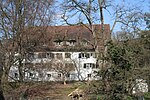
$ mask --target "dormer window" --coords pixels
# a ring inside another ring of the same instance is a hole
[[[81,44],[84,46],[87,46],[88,44],[89,43],[85,40],[82,40]]]
[[[69,39],[71,40],[67,40],[66,44],[70,46],[75,46],[75,44],[76,40],[74,39]]]
[[[36,41],[33,41],[29,42],[29,45],[32,46],[36,46],[37,44],[37,42]]]
[[[49,46],[45,43],[44,42],[42,46],[46,47]]]
[[[47,46],[46,43],[42,42],[38,43],[41,45],[39,46]]]
[[[54,41],[54,42],[56,46],[62,46],[63,45],[63,41],[59,39],[57,40]]]

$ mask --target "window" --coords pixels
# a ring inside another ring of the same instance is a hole
[[[25,66],[28,68],[33,67],[33,63],[25,63]]]
[[[61,76],[61,74],[58,74],[58,78],[62,77]]]
[[[54,54],[52,53],[47,53],[46,56],[47,54],[47,58],[54,58]]]
[[[39,73],[38,77],[39,75],[39,77],[43,77],[43,73]]]
[[[91,78],[91,74],[87,74],[88,78]]]
[[[70,76],[69,72],[67,75],[66,73],[66,77],[69,78]]]
[[[76,40],[70,40],[69,43],[70,41],[70,46],[75,46],[75,44]]]
[[[86,64],[84,64],[83,68],[86,68]]]
[[[90,57],[96,58],[96,54],[94,53],[90,53]]]
[[[47,78],[48,76],[50,79],[51,75],[52,74],[47,74]]]
[[[76,40],[74,39],[69,39],[71,40],[67,40],[66,44],[70,46],[75,46],[75,44]]]
[[[43,42],[38,43],[41,45],[39,46],[48,46]]]
[[[34,63],[34,66],[37,67],[42,67],[42,63]]]
[[[93,68],[97,68],[96,64],[92,63],[94,64],[91,64],[92,69]]]
[[[86,53],[85,56],[86,58],[90,58],[90,57],[89,53]]]
[[[80,59],[82,56],[80,52],[79,57]]]
[[[93,63],[84,63],[83,69],[84,68],[88,68],[86,69],[91,68],[96,68],[96,65]]]
[[[14,73],[14,77],[17,78],[18,78],[18,73]]]
[[[90,54],[88,53],[79,53],[79,58],[90,58]]]
[[[55,42],[56,46],[61,46],[62,44],[62,42],[56,42],[56,44]]]
[[[28,59],[34,59],[34,53],[28,53],[27,57],[28,55]]]
[[[65,53],[65,58],[71,58],[71,54],[69,53]]]
[[[33,46],[37,46],[35,45],[37,44],[34,40],[30,42],[29,45]]]
[[[85,58],[85,53],[79,53],[79,58]]]
[[[38,58],[46,58],[46,53],[39,53],[38,56]]]
[[[73,63],[65,63],[65,67],[69,68],[73,68],[74,67]]]
[[[95,53],[79,53],[79,58],[90,58],[91,57],[96,58],[96,57]]]
[[[32,77],[33,77],[33,73],[29,73],[29,76]]]
[[[75,46],[75,43],[74,42],[70,42],[70,46]]]
[[[59,46],[63,45],[63,41],[59,39],[57,40],[54,41],[54,42],[56,46]]]
[[[56,58],[58,59],[62,59],[62,53],[56,53]]]
[[[87,40],[82,40],[81,45],[83,46],[87,46],[88,44]]]
[[[38,53],[34,53],[34,58],[38,58]]]

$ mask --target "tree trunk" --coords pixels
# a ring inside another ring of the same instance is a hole
[[[4,95],[5,96],[9,90],[9,86],[8,77],[8,72],[10,71],[6,70],[3,70],[3,73],[1,79],[1,88]]]
[[[22,71],[23,65],[23,64],[21,60],[19,58],[19,64],[18,68],[19,72],[19,81],[22,82],[23,82],[23,71],[22,73],[23,69]]]
[[[6,100],[4,98],[2,86],[2,81],[1,83],[3,73],[1,68],[0,70],[0,97],[1,99],[0,100]]]
[[[63,73],[63,84],[66,85],[67,84],[66,81],[65,75]]]
[[[66,85],[67,84],[65,80],[64,80],[63,84]]]

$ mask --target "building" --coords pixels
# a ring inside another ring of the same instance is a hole
[[[25,30],[22,35],[22,44],[25,50],[25,55],[23,62],[23,71],[24,81],[69,81],[76,80],[74,81],[83,80],[94,80],[98,79],[95,72],[99,70],[100,69],[96,66],[96,62],[97,62],[95,49],[93,45],[94,44],[94,40],[93,36],[91,32],[88,28],[84,26],[79,25],[77,26],[59,26],[37,27],[31,27]],[[104,32],[103,37],[101,37],[101,25],[93,25],[94,31],[97,35],[98,37],[101,41],[98,45],[100,49],[100,50],[104,50],[104,43],[103,41],[109,40],[111,36],[110,33],[110,28],[108,24],[105,24],[104,27],[105,31]],[[9,73],[9,76],[11,76],[10,81],[17,80],[19,80],[19,75],[18,66],[16,62],[16,65],[12,66]],[[16,53],[16,57],[20,54]]]

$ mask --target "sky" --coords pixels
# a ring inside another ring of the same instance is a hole
[[[114,4],[118,5],[117,4],[121,5],[130,6],[138,6],[140,8],[145,12],[149,12],[150,14],[150,0],[111,0],[113,4]],[[54,9],[56,12],[54,23],[53,25],[57,26],[60,25],[67,25],[63,23],[61,19],[62,14],[60,6],[60,2],[62,2],[62,0],[57,0],[57,4],[56,4]],[[106,9],[108,10],[104,10],[104,23],[106,24],[110,24],[110,26],[111,28],[114,22],[114,19],[112,17],[112,13],[115,11],[111,8]],[[120,24],[117,24],[115,27],[114,32],[119,31],[120,31]],[[74,19],[73,18],[72,23],[73,21],[76,22],[76,19]],[[96,25],[97,24],[101,23],[97,21]],[[83,0],[78,0],[78,1],[82,1]],[[1,37],[1,33],[0,31],[0,35]],[[99,0],[94,0],[97,1]],[[84,0],[85,1],[87,0]]]
[[[113,4],[114,4],[118,5],[116,4],[120,5],[124,6],[123,5],[127,7],[131,7],[136,6],[141,9],[145,12],[150,12],[150,0],[111,0]],[[111,28],[114,22],[114,20],[112,16],[113,16],[113,13],[114,11],[112,7],[109,8],[103,12],[104,14],[104,23],[106,24],[110,24],[110,26]],[[57,13],[56,17],[55,17],[57,20],[55,24],[56,25],[64,25],[60,19],[62,15],[60,11],[59,12],[59,8],[56,10],[58,10]],[[114,31],[120,31],[120,24],[116,24]],[[59,0],[60,3],[62,0]],[[59,7],[59,4],[56,6]]]
[[[143,12],[149,12],[150,14],[150,0],[115,0],[114,2],[115,4],[124,5],[128,7],[131,7],[136,6],[140,8]],[[112,19],[111,14],[110,15],[108,11],[104,11],[104,15],[105,21],[106,24],[110,24],[111,28],[114,22],[113,17]],[[114,30],[115,31],[121,30],[119,29],[120,27],[119,26],[121,25],[117,24]],[[111,9],[109,9],[111,13],[112,10],[113,13],[113,9],[109,8]],[[121,2],[124,1],[126,2]]]

